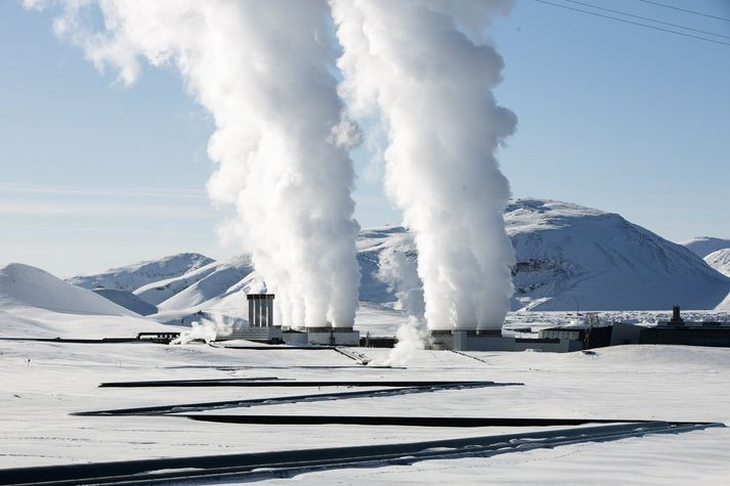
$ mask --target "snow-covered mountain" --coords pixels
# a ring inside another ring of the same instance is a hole
[[[143,300],[157,306],[161,309],[176,309],[196,306],[208,300],[225,295],[230,288],[241,281],[254,270],[249,257],[244,255],[221,261],[214,261],[202,267],[185,272],[173,277],[151,282],[135,290],[134,294]]]
[[[0,269],[0,306],[4,308],[13,307],[31,307],[60,312],[79,314],[112,315],[132,316],[136,314],[91,291],[69,284],[45,271],[31,266],[17,263],[12,263]]]
[[[100,274],[82,275],[66,279],[70,283],[87,289],[102,288],[113,289],[131,292],[150,282],[181,275],[214,262],[211,258],[195,253],[183,253],[175,255],[168,256],[158,260],[144,261],[121,267],[108,270]]]
[[[219,301],[234,293],[251,291],[251,285],[245,285],[253,281],[245,278],[254,271],[250,258],[246,256],[240,256],[212,264],[215,268],[209,274],[186,287],[158,305],[161,310],[173,310],[189,308],[201,305],[212,300]],[[190,281],[186,274],[179,279]],[[174,286],[169,282],[170,287]]]
[[[158,311],[157,307],[144,301],[132,293],[125,291],[113,289],[99,288],[95,288],[93,292],[115,303],[120,306],[132,311],[140,315],[144,316],[157,313]]]
[[[730,248],[724,248],[711,253],[704,257],[705,262],[710,266],[719,272],[729,277],[730,277]]]
[[[697,255],[683,246],[670,242],[643,228],[627,221],[619,215],[558,201],[534,199],[518,199],[512,201],[505,213],[506,225],[516,251],[517,263],[513,271],[515,290],[512,310],[664,310],[676,304],[688,309],[714,309],[730,294],[730,279],[711,267]],[[254,271],[247,256],[219,262],[213,262],[171,275],[160,272],[157,277],[145,268],[146,284],[136,288],[133,293],[142,300],[159,307],[161,314],[169,316],[201,311],[223,312],[234,315],[246,316],[245,291],[264,291],[264,284]],[[359,236],[357,257],[361,268],[360,300],[398,308],[394,284],[385,280],[381,266],[390,260],[381,258],[385,252],[403,253],[401,261],[415,269],[417,255],[413,241],[406,229],[396,226],[362,230]],[[135,281],[136,275],[131,265],[125,274],[128,282]],[[87,276],[88,281],[102,281],[103,277]],[[185,256],[172,256],[166,260],[185,260]]]
[[[657,310],[666,309],[677,303],[688,309],[713,309],[730,293],[730,280],[711,268],[700,258],[682,246],[672,243],[645,229],[627,221],[619,215],[564,202],[533,199],[518,199],[512,201],[505,213],[506,225],[516,251],[517,263],[513,271],[515,290],[513,310]],[[382,303],[395,298],[378,276],[379,255],[383,251],[402,251],[415,266],[416,254],[414,245],[403,228],[382,228],[362,232],[358,248],[362,271],[361,299]]]
[[[517,255],[514,277],[516,307],[538,310],[568,310],[578,308],[585,310],[661,310],[677,304],[689,309],[713,309],[730,293],[730,279],[711,268],[700,258],[683,246],[672,243],[618,215],[563,202],[531,199],[522,199],[511,202],[504,217]]]
[[[718,250],[730,248],[730,239],[719,238],[703,236],[694,238],[681,243],[680,244],[686,247],[702,258]]]
[[[8,337],[77,338],[133,337],[139,332],[178,330],[143,318],[139,315],[90,290],[72,285],[40,269],[27,265],[12,263],[0,268],[0,336]]]

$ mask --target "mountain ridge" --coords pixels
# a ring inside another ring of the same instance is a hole
[[[505,212],[505,224],[516,251],[517,262],[513,269],[515,292],[512,302],[512,310],[653,310],[663,310],[677,303],[688,309],[712,309],[721,304],[730,293],[730,278],[712,268],[701,258],[686,247],[669,241],[617,214],[550,199],[521,198],[511,200]],[[181,274],[149,282],[133,290],[136,296],[168,313],[182,312],[189,309],[234,312],[238,307],[245,317],[245,295],[236,295],[241,292],[265,290],[265,286],[246,255],[196,266]],[[360,300],[397,308],[401,305],[396,297],[398,283],[383,278],[384,252],[403,253],[405,263],[415,272],[417,253],[410,233],[403,226],[387,225],[362,230],[358,236],[357,257],[361,269]]]

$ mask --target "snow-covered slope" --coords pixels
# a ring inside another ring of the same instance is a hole
[[[137,314],[144,316],[154,314],[158,311],[157,307],[146,302],[130,292],[113,289],[104,289],[100,288],[93,291],[93,292]]]
[[[160,310],[171,310],[189,308],[200,305],[213,299],[220,300],[235,292],[246,291],[245,285],[237,285],[254,271],[249,256],[241,256],[213,264],[216,268],[202,279],[196,281],[181,291],[159,304]]]
[[[730,248],[730,239],[717,238],[704,236],[705,237],[697,237],[687,241],[680,243],[702,258],[718,250],[723,249]]]
[[[109,270],[99,274],[77,276],[67,279],[69,283],[88,289],[93,289],[99,287],[126,291],[130,292],[150,282],[157,281],[167,278],[178,276],[212,263],[214,260],[203,255],[195,253],[182,253],[157,260],[145,261]]]
[[[729,277],[730,277],[730,248],[725,248],[711,253],[704,257],[705,262],[710,266],[719,272]]]
[[[211,263],[203,267],[178,276],[156,282],[152,282],[135,290],[134,294],[145,301],[158,306],[162,310],[172,310],[188,308],[197,306],[211,299],[221,299],[231,292],[242,289],[245,285],[241,282],[254,270],[249,257],[245,255]]]
[[[618,215],[563,202],[533,199],[512,200],[505,214],[506,225],[516,251],[517,263],[513,271],[515,291],[512,309],[557,310],[637,310],[666,309],[677,303],[688,309],[714,309],[730,292],[730,280],[711,268],[700,258],[682,246],[670,242],[647,230],[631,223]],[[394,297],[378,276],[379,253],[385,250],[406,252],[408,261],[415,265],[415,247],[403,228],[390,228],[363,231],[358,249],[362,270],[361,299],[384,303],[393,301]]]
[[[517,254],[517,263],[514,274],[516,293],[515,298],[519,305],[538,310],[567,310],[579,307],[586,310],[640,310],[665,309],[676,303],[688,309],[712,309],[722,301],[730,290],[730,279],[709,267],[704,261],[682,246],[672,243],[641,227],[630,223],[620,216],[572,204],[546,200],[520,199],[511,203],[505,214],[508,230]]]
[[[0,308],[25,307],[31,307],[66,313],[104,315],[137,315],[132,312],[91,291],[69,284],[45,271],[31,266],[17,263],[12,263],[0,269]]]
[[[417,255],[412,238],[405,228],[397,226],[386,226],[380,228],[366,229],[360,232],[357,244],[357,258],[361,269],[360,300],[382,304],[393,303],[397,300],[392,288],[379,277],[380,264],[380,257],[383,252],[403,252],[410,264],[415,266]]]
[[[14,263],[0,268],[0,336],[8,337],[39,338],[69,338],[73,339],[86,338],[98,339],[108,337],[134,338],[139,332],[152,331],[177,331],[181,330],[149,320],[89,290],[72,285],[40,269],[26,265]]]

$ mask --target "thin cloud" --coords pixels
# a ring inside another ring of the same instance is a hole
[[[16,200],[14,201],[0,201],[0,214],[5,215],[54,216],[137,216],[142,219],[159,218],[207,219],[215,217],[215,213],[211,208],[203,206],[180,206],[148,205],[112,204],[80,203],[66,203],[38,201]]]
[[[195,199],[207,199],[206,191],[200,189],[158,188],[150,188],[146,187],[136,188],[90,189],[70,187],[37,186],[18,184],[0,184],[0,193],[65,195],[90,196],[140,197],[190,198]]]

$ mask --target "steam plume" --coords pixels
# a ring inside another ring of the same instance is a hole
[[[388,284],[390,290],[395,292],[400,307],[408,313],[408,321],[399,327],[396,334],[397,343],[383,363],[374,363],[388,366],[406,364],[417,350],[424,349],[428,336],[424,315],[425,304],[424,306],[422,283],[417,273],[416,264],[408,258],[405,252],[395,248],[382,251],[380,256],[378,277],[384,282]]]
[[[385,184],[389,196],[404,212],[405,223],[413,233],[419,254],[418,272],[423,282],[426,320],[430,329],[475,328],[499,328],[504,320],[512,291],[510,268],[514,261],[514,251],[505,230],[502,212],[510,194],[508,182],[499,169],[495,152],[504,139],[514,131],[517,119],[511,111],[497,105],[491,90],[500,82],[503,60],[482,34],[485,27],[495,15],[508,13],[512,2],[497,0],[468,1],[392,0],[331,0],[338,37],[345,51],[337,63],[345,77],[340,90],[356,117],[380,116],[388,131]]]
[[[218,167],[208,184],[209,195],[215,202],[236,204],[238,217],[228,228],[240,238],[271,292],[276,293],[277,319],[288,325],[322,326],[329,322],[336,326],[352,326],[357,305],[359,270],[354,254],[358,225],[353,219],[354,203],[350,195],[354,174],[347,148],[358,136],[356,126],[343,117],[333,66],[337,55],[330,33],[331,19],[326,0],[258,0],[236,1],[214,0],[137,1],[119,0],[67,0],[53,27],[58,35],[82,47],[86,55],[99,69],[109,66],[118,70],[120,82],[128,86],[137,80],[144,59],[153,66],[177,68],[189,93],[214,116],[216,129],[208,144],[208,154]],[[95,30],[87,10],[97,4],[105,22],[102,30]],[[26,0],[27,7],[39,7],[39,0]]]
[[[218,334],[230,334],[231,330],[231,325],[226,322],[224,317],[215,313],[211,319],[202,319],[191,322],[191,329],[186,331],[182,331],[179,337],[170,342],[171,345],[183,345],[195,341],[203,341],[206,343],[216,340]]]

